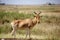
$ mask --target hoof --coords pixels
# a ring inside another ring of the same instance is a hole
[[[27,39],[30,40],[32,40],[32,38]]]
[[[15,36],[13,35],[15,34],[11,33],[12,36]]]
[[[10,34],[13,36],[14,36],[14,34]]]

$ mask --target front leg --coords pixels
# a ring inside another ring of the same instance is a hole
[[[29,27],[28,29],[27,27],[26,32],[26,39],[28,37],[30,39],[31,32]]]

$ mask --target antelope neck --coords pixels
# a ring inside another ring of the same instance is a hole
[[[33,24],[36,24],[37,22],[36,16],[32,21],[33,21]]]

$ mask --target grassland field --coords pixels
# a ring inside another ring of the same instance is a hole
[[[41,16],[41,20],[40,18],[41,23],[36,25],[31,31],[33,32],[31,32],[31,36],[34,40],[34,38],[39,39],[45,39],[49,40],[47,39],[56,40],[60,40],[60,5],[46,5],[38,6],[40,5],[35,6],[37,5],[31,6],[25,6],[11,5],[0,5],[0,38],[12,38],[14,37],[10,35],[10,33],[12,30],[10,23],[10,22],[16,18],[16,19],[20,19],[33,18],[34,14],[32,13],[35,11],[41,11],[42,12],[40,16]],[[16,38],[24,38],[25,36],[25,30],[17,30],[16,33]]]

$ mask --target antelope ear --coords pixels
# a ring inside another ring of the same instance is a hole
[[[37,14],[35,11],[34,14]]]
[[[35,14],[34,17],[36,17]]]
[[[41,14],[41,11],[38,13]]]

